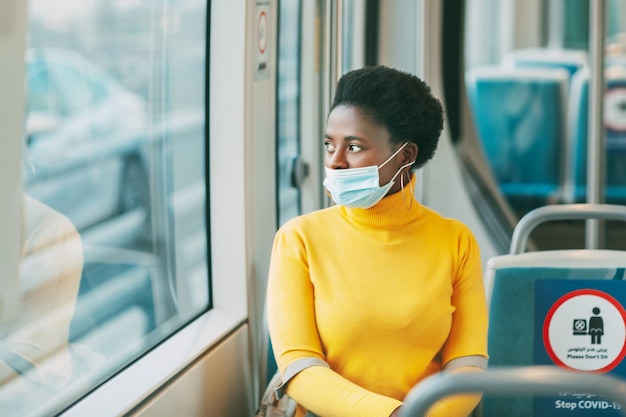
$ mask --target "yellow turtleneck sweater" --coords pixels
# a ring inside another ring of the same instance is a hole
[[[299,403],[299,416],[307,409],[321,417],[387,417],[400,405],[411,388],[422,379],[439,371],[451,360],[474,355],[487,357],[487,315],[479,250],[471,231],[459,221],[445,218],[414,200],[410,209],[405,206],[401,192],[384,198],[370,209],[351,209],[335,206],[295,218],[284,224],[276,234],[269,273],[268,296],[268,324],[278,367],[282,372],[297,359],[312,357],[326,361],[330,367],[314,366],[300,372],[287,383],[287,393]],[[452,398],[441,402],[434,416],[466,416],[478,402],[477,396]]]

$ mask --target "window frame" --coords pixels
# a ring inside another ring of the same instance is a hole
[[[245,138],[245,94],[246,6],[244,1],[236,5],[231,2],[209,2],[207,20],[207,81],[207,141],[208,167],[207,171],[208,205],[207,234],[210,242],[219,241],[219,245],[209,244],[210,275],[212,279],[212,308],[198,317],[165,341],[63,413],[65,417],[122,415],[135,409],[154,392],[191,366],[199,357],[219,345],[220,341],[244,324],[248,316],[245,215],[245,168],[241,163]],[[227,39],[230,41],[211,43],[211,39]],[[228,138],[228,140],[213,140],[209,138]],[[228,173],[228,180],[224,180],[224,173]],[[217,200],[220,204],[209,204]],[[242,262],[231,262],[240,258]]]

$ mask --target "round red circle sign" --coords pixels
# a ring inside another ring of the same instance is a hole
[[[626,310],[615,298],[605,292],[593,289],[583,289],[570,292],[558,299],[547,313],[543,326],[543,337],[544,345],[548,354],[555,364],[567,368],[580,371],[599,372],[607,372],[619,365],[626,355]]]

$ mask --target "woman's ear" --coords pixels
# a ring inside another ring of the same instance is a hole
[[[402,152],[403,156],[403,164],[407,164],[410,163],[415,162],[418,155],[418,147],[415,143],[411,142],[409,142],[404,148]]]

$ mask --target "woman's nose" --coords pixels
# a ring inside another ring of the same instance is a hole
[[[344,169],[348,168],[348,164],[345,152],[339,151],[341,150],[336,150],[336,151],[328,155],[327,160],[327,164],[328,168],[333,169]]]

